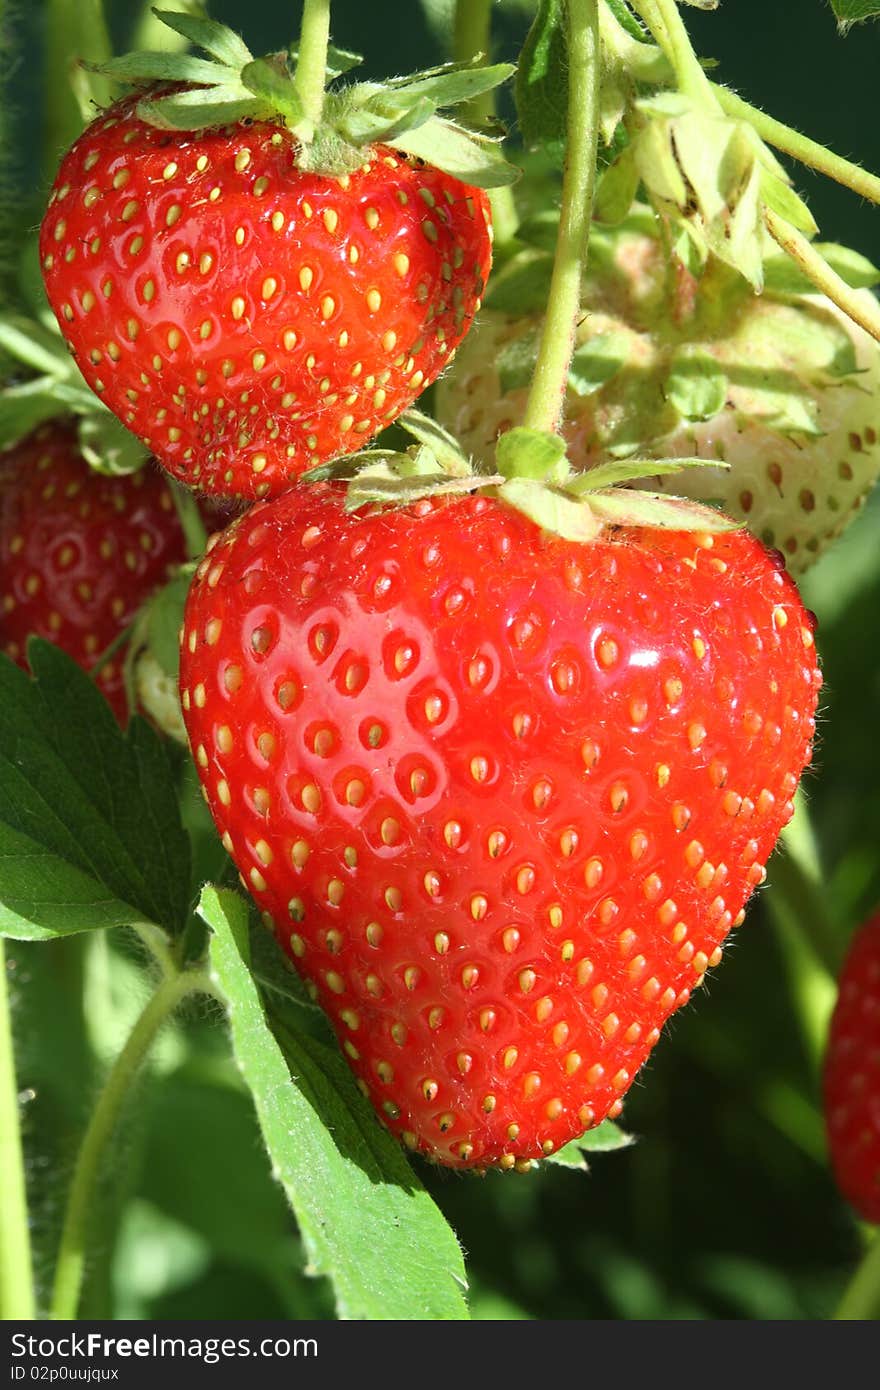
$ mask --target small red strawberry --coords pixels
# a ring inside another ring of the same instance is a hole
[[[189,739],[212,814],[245,883],[332,1020],[351,1064],[382,1118],[410,1146],[447,1165],[505,1167],[546,1154],[618,1110],[665,1022],[716,963],[784,823],[810,748],[819,678],[810,620],[782,566],[744,531],[715,535],[616,527],[583,544],[549,533],[495,495],[421,500],[398,509],[347,510],[339,491],[318,485],[257,506],[214,542],[189,592],[181,653],[182,701]]]
[[[244,96],[238,105],[199,105],[212,89],[155,87],[116,103],[90,126],[62,160],[42,227],[40,249],[47,295],[85,377],[101,398],[178,479],[213,494],[264,497],[284,489],[307,468],[356,450],[409,406],[450,360],[479,307],[492,259],[489,203],[483,191],[403,150],[431,152],[423,104],[441,101],[451,79],[436,75],[382,92],[376,84],[348,88],[345,97],[326,96],[326,121],[309,140],[285,106],[296,94],[275,63],[255,63],[239,38],[223,31],[239,52],[239,69],[214,63],[224,97],[234,81]],[[239,80],[259,69],[286,113],[250,95]],[[211,67],[204,59],[179,57],[162,64],[201,82]],[[417,131],[401,134],[402,113],[418,104]],[[377,138],[351,143],[360,128],[377,131]]]
[[[841,972],[839,995],[832,1020],[824,1077],[824,1099],[832,1165],[841,1192],[866,1221],[880,1224],[880,913],[859,929]]]
[[[152,466],[127,476],[105,477],[90,469],[80,453],[74,423],[55,422],[43,426],[0,457],[0,650],[25,666],[27,637],[33,633],[59,645],[87,671],[127,627],[142,603],[185,557],[184,539],[166,480]],[[121,724],[127,723],[128,711],[119,652],[103,665],[97,681]]]

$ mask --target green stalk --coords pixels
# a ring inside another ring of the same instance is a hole
[[[0,1172],[2,1179],[0,1186],[0,1320],[33,1320],[36,1314],[35,1310],[24,1162],[20,1131],[19,1110],[4,943],[0,937]]]
[[[601,63],[598,14],[598,0],[569,0],[567,11],[568,41],[568,105],[566,155],[559,228],[547,309],[523,423],[527,429],[555,433],[562,411],[580,304],[582,278],[587,258],[595,183],[598,140]]]
[[[84,120],[71,81],[77,62],[101,63],[108,60],[112,51],[104,15],[103,0],[46,0],[46,75],[44,173],[47,183],[53,179],[61,156],[82,131]],[[92,89],[102,100],[109,100],[109,87],[102,79],[94,78]]]
[[[875,1234],[871,1243],[846,1290],[834,1316],[836,1320],[871,1320],[880,1319],[880,1234]]]
[[[854,163],[760,110],[723,85],[710,83],[712,93],[725,114],[748,123],[766,143],[875,203],[880,203],[880,177]],[[654,45],[636,40],[622,28],[604,0],[599,15],[603,39],[637,81],[655,85],[668,85],[673,77],[671,65],[659,48]]]
[[[818,290],[831,300],[876,340],[880,342],[880,307],[872,296],[865,296],[850,287],[828,264],[822,256],[800,232],[771,209],[765,208],[764,217],[767,228],[773,238],[800,268]]]
[[[784,153],[854,191],[870,201],[880,204],[880,177],[842,157],[815,141],[759,110],[725,87],[713,84],[713,90],[722,108],[728,115],[748,122],[762,139]]]
[[[455,62],[466,63],[480,55],[488,61],[491,50],[491,18],[492,0],[456,0],[453,37],[453,57]],[[476,125],[485,124],[495,113],[494,90],[475,97],[461,107],[463,118]]]
[[[479,53],[488,61],[491,56],[491,20],[492,0],[456,0],[453,37],[453,61],[461,63],[471,62]],[[492,215],[496,255],[506,247],[515,236],[519,221],[512,189],[506,186],[488,191]],[[478,126],[487,124],[496,114],[496,93],[494,89],[472,99],[461,108],[464,119]]]
[[[675,74],[679,90],[696,102],[717,110],[717,102],[712,87],[695,53],[675,0],[631,0],[632,7],[639,13],[668,59]]]
[[[305,120],[314,130],[320,122],[323,110],[330,25],[330,0],[304,0],[299,42],[299,51],[294,82],[294,87],[302,105]]]
[[[136,1022],[124,1047],[110,1070],[93,1112],[79,1151],[66,1207],[49,1311],[50,1319],[68,1320],[76,1318],[82,1287],[90,1222],[90,1211],[95,1188],[108,1145],[116,1131],[123,1105],[146,1059],[153,1042],[162,1026],[187,995],[198,990],[210,990],[207,978],[197,971],[183,971],[163,978]]]
[[[195,494],[173,480],[170,484],[171,494],[184,536],[188,560],[198,560],[204,554],[207,543],[207,532],[199,510]]]

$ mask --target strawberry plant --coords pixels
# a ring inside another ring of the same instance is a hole
[[[868,719],[880,691],[876,654],[880,310],[857,202],[880,203],[880,177],[829,149],[732,90],[754,71],[746,24],[673,0],[425,0],[416,6],[335,4],[305,0],[294,37],[286,5],[142,10],[50,0],[41,49],[21,22],[3,36],[26,60],[4,94],[0,450],[0,1310],[9,1319],[197,1317],[402,1320],[877,1317],[876,921],[853,936],[880,896],[880,778]],[[841,86],[858,55],[817,0],[786,35],[840,61]],[[842,31],[880,10],[862,0],[833,0]],[[42,150],[14,157],[35,130],[22,112],[43,109]]]

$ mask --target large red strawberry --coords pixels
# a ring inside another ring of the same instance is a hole
[[[91,470],[80,453],[74,424],[59,421],[43,426],[0,457],[0,649],[24,666],[27,639],[32,633],[58,644],[88,671],[128,626],[142,603],[185,557],[184,539],[166,479],[150,465],[131,475],[108,477]],[[127,722],[128,712],[122,672],[122,653],[115,653],[102,667],[97,681],[121,723]]]
[[[563,424],[573,467],[587,469],[608,458],[694,456],[727,464],[726,468],[702,467],[648,485],[703,500],[717,499],[765,542],[782,550],[793,573],[807,569],[854,518],[880,471],[880,346],[828,300],[804,287],[785,256],[767,257],[765,293],[757,295],[742,277],[715,262],[699,282],[681,267],[672,274],[658,220],[643,208],[615,229],[594,229]],[[487,310],[438,390],[438,416],[477,460],[491,461],[497,437],[522,419],[542,315],[534,299],[553,261],[532,251],[506,269],[494,295],[505,311]],[[858,263],[864,278],[871,278],[871,267]]]
[[[201,44],[215,59],[132,54],[107,68],[124,79],[178,74],[185,85],[153,85],[103,111],[62,160],[43,223],[39,248],[48,297],[89,385],[178,479],[211,493],[252,498],[277,493],[310,467],[355,451],[411,404],[448,363],[478,309],[492,259],[489,199],[474,183],[507,181],[507,165],[435,115],[437,109],[494,85],[513,69],[443,71],[327,93],[318,122],[302,113],[294,79],[281,58],[255,61],[238,36],[209,21],[164,14],[164,21]]]
[[[352,1065],[385,1122],[411,1146],[448,1165],[510,1165],[551,1151],[618,1109],[667,1020],[714,965],[776,841],[810,750],[819,677],[810,620],[782,566],[744,531],[720,535],[614,528],[583,544],[550,534],[494,496],[423,500],[398,509],[347,511],[340,493],[319,485],[257,506],[219,538],[202,563],[189,595],[182,639],[181,688],[189,739],[212,813],[246,884],[333,1022]]]
[[[850,1203],[868,1221],[880,1224],[880,913],[859,929],[840,975],[840,990],[832,1021],[824,1077],[824,1100],[832,1163],[839,1187]]]

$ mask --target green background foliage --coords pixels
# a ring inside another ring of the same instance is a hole
[[[861,1249],[860,1232],[829,1178],[818,1099],[818,1053],[831,993],[800,921],[774,913],[773,883],[781,871],[771,865],[770,880],[705,991],[674,1022],[627,1099],[623,1121],[637,1142],[618,1152],[590,1153],[588,1173],[546,1163],[530,1176],[491,1174],[481,1181],[415,1164],[388,1219],[393,1223],[414,1209],[431,1245],[424,1262],[436,1271],[433,1316],[463,1316],[457,1250],[427,1199],[429,1194],[449,1219],[467,1256],[471,1312],[476,1318],[814,1318],[830,1313]],[[331,1282],[305,1271],[326,1258],[309,1235],[310,1209],[301,1205],[302,1237],[284,1195],[289,1178],[263,1150],[256,1111],[229,1048],[217,1005],[194,1003],[160,1040],[148,1085],[129,1114],[102,1185],[104,1219],[90,1252],[83,1316],[332,1318],[335,1306]],[[94,932],[49,943],[10,943],[28,1157],[39,1279],[44,1289],[57,1239],[63,1188],[102,1065],[119,1050],[147,993],[139,944],[127,934]],[[880,699],[877,613],[880,609],[880,506],[875,500],[839,547],[806,581],[806,599],[818,611],[827,689],[815,772],[807,782],[823,867],[820,891],[836,951],[880,895],[880,745],[873,730]],[[688,9],[687,21],[702,53],[720,60],[719,76],[756,104],[871,167],[880,165],[874,106],[880,27],[861,25],[841,40],[830,8],[820,0],[775,6],[764,0],[727,0],[714,15]],[[442,0],[335,0],[334,38],[366,56],[366,77],[437,62],[451,7]],[[12,80],[15,203],[30,226],[39,216],[40,102],[33,85],[51,6],[36,2],[14,15],[14,36],[27,55]],[[879,212],[814,175],[796,176],[827,239],[845,241],[877,261]],[[299,17],[290,0],[214,0],[212,15],[239,27],[255,53],[280,46]],[[319,1190],[306,1195],[344,1224],[357,1223],[359,1206],[374,1199],[338,1172],[351,1159],[329,1150],[300,1160],[296,1183],[310,1177]],[[218,854],[195,796],[184,802],[184,822],[197,831],[193,883],[221,872]],[[499,4],[497,58],[515,58],[530,19],[527,2]],[[148,891],[92,866],[93,882],[149,915]],[[149,738],[110,736],[107,765],[158,756]],[[235,1039],[243,1071],[263,1073],[270,1093],[277,1055],[252,1053],[246,1032]],[[174,854],[185,878],[175,818],[166,807],[156,818],[157,845]],[[247,991],[229,932],[218,967],[225,989]],[[321,1024],[301,1001],[296,1016],[315,1058],[327,1044]],[[122,0],[110,8],[117,51],[123,46],[130,6]],[[361,1141],[382,1189],[383,1135]],[[186,905],[176,900],[153,908],[152,917],[180,927]],[[162,787],[182,769],[170,766],[162,772]],[[262,1113],[263,1128],[288,1121]],[[853,18],[859,4],[837,1]]]

